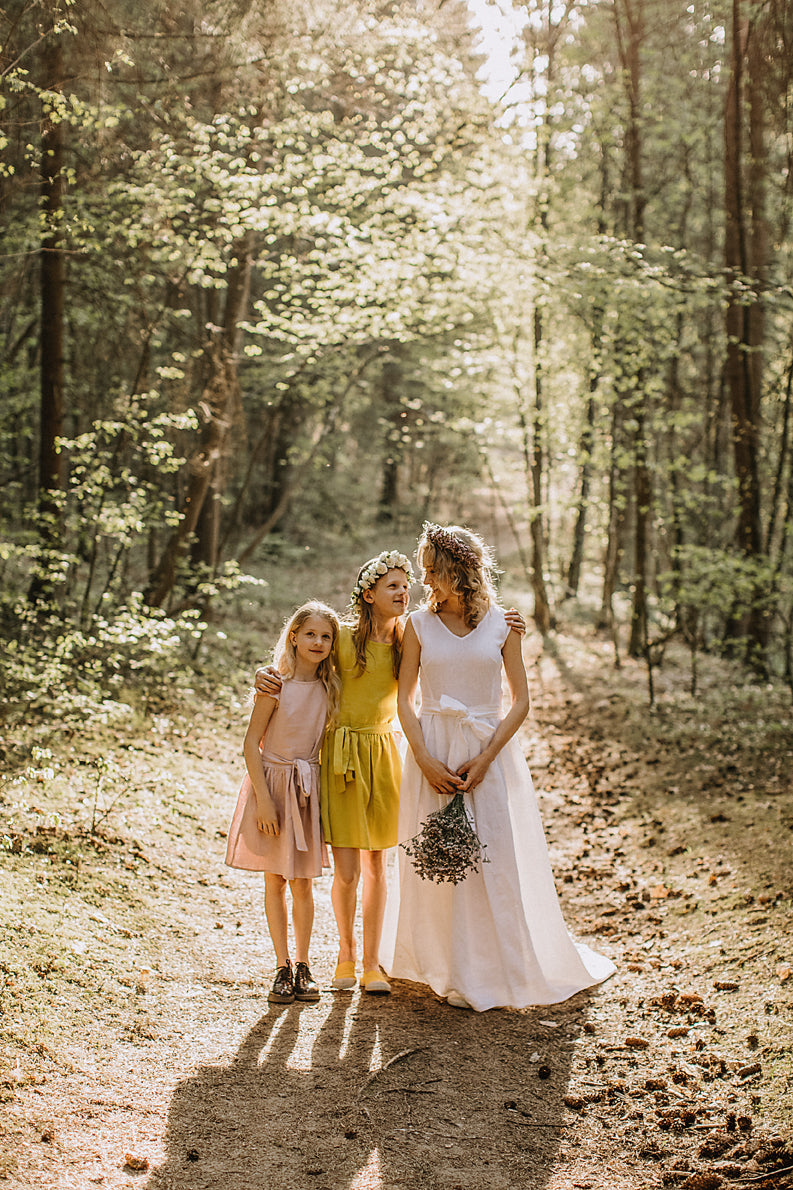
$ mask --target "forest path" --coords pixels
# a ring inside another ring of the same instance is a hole
[[[759,747],[752,712],[761,692],[739,691],[728,705],[711,691],[694,700],[668,692],[684,681],[674,666],[661,680],[661,708],[648,711],[641,666],[613,670],[608,649],[592,638],[559,635],[551,648],[527,642],[534,710],[522,738],[535,778],[564,912],[572,930],[615,958],[619,972],[602,987],[546,1009],[478,1014],[452,1009],[424,988],[397,982],[389,999],[328,990],[336,952],[329,875],[317,881],[313,967],[325,990],[319,1005],[268,1006],[269,963],[259,879],[223,866],[223,838],[240,778],[241,709],[215,705],[190,724],[161,719],[146,739],[130,738],[112,757],[129,790],[90,847],[65,812],[77,786],[90,793],[84,752],[108,737],[98,724],[87,730],[63,766],[64,825],[43,829],[35,805],[14,819],[19,844],[2,874],[5,1055],[12,1060],[3,1084],[6,1103],[0,1183],[12,1187],[144,1187],[148,1190],[284,1190],[299,1185],[325,1190],[403,1187],[407,1190],[624,1190],[673,1184],[704,1190],[731,1183],[780,1189],[793,1181],[779,1170],[793,1164],[791,1051],[791,758],[779,717],[779,748]],[[765,693],[765,724],[783,714]]]

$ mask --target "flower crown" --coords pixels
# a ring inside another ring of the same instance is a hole
[[[454,562],[465,567],[476,567],[480,565],[481,561],[473,549],[463,540],[449,530],[431,522],[425,522],[422,533],[424,540],[431,545],[434,550],[446,552]]]
[[[407,556],[396,551],[384,551],[371,561],[361,573],[351,595],[350,606],[353,611],[360,611],[362,597],[364,592],[374,586],[377,581],[391,569],[399,569],[403,570],[412,584],[415,580],[411,564]]]

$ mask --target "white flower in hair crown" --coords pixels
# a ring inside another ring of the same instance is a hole
[[[360,609],[361,599],[364,592],[374,586],[377,581],[391,569],[402,569],[412,584],[415,580],[410,561],[407,556],[396,551],[384,551],[369,563],[365,570],[361,574],[351,595],[350,606],[354,609]]]

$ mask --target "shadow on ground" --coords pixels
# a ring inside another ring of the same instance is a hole
[[[429,1190],[506,1190],[523,1183],[540,1190],[547,1184],[558,1150],[573,1041],[580,1031],[587,996],[542,1011],[474,1013],[449,1008],[422,989],[399,983],[391,1000],[346,993],[327,994],[319,1005],[272,1006],[250,1031],[229,1065],[204,1066],[177,1086],[170,1106],[164,1163],[150,1174],[146,1190],[198,1190],[210,1187],[226,1190],[284,1190],[307,1184],[319,1190],[396,1186]]]

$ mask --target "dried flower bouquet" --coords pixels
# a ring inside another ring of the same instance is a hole
[[[410,859],[419,878],[439,883],[449,882],[455,884],[465,879],[469,872],[476,869],[480,862],[489,862],[484,854],[485,846],[477,835],[470,820],[462,792],[457,792],[446,806],[428,815],[420,832],[413,838],[401,844]]]

